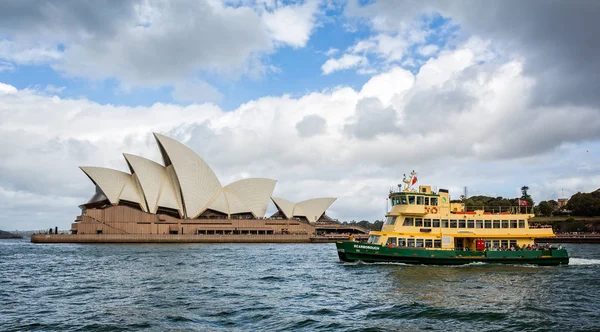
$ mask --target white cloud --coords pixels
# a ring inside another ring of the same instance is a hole
[[[62,54],[55,46],[47,45],[40,43],[34,43],[27,41],[22,41],[4,40],[0,39],[0,59],[6,60],[3,62],[21,64],[35,64],[44,63],[57,60],[61,58]]]
[[[304,47],[308,40],[315,25],[316,19],[316,15],[319,5],[318,1],[308,1],[303,4],[291,5],[278,8],[271,12],[267,12],[263,14],[262,18],[273,39],[295,47]]]
[[[308,1],[302,4],[282,5],[278,3],[232,3],[209,0],[187,0],[170,2],[154,1],[128,2],[124,1],[110,6],[99,6],[95,4],[62,2],[49,6],[39,6],[34,3],[18,5],[9,4],[0,14],[0,54],[0,63],[19,64],[50,64],[56,70],[69,76],[80,77],[96,80],[115,79],[125,88],[175,86],[175,90],[181,90],[183,85],[194,85],[196,80],[202,81],[206,73],[216,73],[222,76],[235,79],[242,75],[257,76],[271,71],[266,57],[282,46],[305,47],[316,25],[320,2]],[[11,67],[1,66],[5,70]]]
[[[0,82],[0,94],[14,94],[18,92],[18,91],[14,86]]]
[[[189,82],[189,81],[177,83],[175,84],[173,89],[172,96],[176,101],[183,102],[211,102],[216,103],[220,101],[223,97],[221,93],[215,88],[207,83],[203,81],[195,80],[197,81]]]
[[[51,94],[59,94],[63,92],[66,87],[62,86],[60,87],[50,84],[45,86],[44,91]]]
[[[9,72],[14,70],[15,68],[15,67],[12,63],[5,61],[0,61],[0,73],[3,72]]]
[[[578,154],[583,147],[594,152],[600,150],[600,110],[587,107],[533,107],[530,102],[537,81],[526,75],[519,60],[497,59],[487,64],[476,60],[488,51],[469,45],[481,45],[468,42],[428,60],[416,75],[396,67],[373,77],[359,90],[346,87],[311,93],[295,98],[286,95],[252,100],[227,113],[213,104],[193,104],[185,107],[158,103],[149,107],[130,107],[102,105],[83,99],[64,99],[44,95],[32,90],[18,90],[7,84],[1,84],[0,103],[0,202],[9,202],[0,220],[1,229],[45,228],[48,222],[65,229],[78,211],[76,204],[85,201],[93,193],[93,186],[76,166],[95,165],[127,170],[121,152],[138,154],[160,161],[160,155],[150,132],[163,132],[187,144],[204,158],[224,184],[243,177],[269,177],[279,180],[274,195],[296,201],[318,196],[340,197],[328,212],[331,216],[344,220],[382,218],[386,192],[408,171],[416,168],[423,183],[458,190],[467,184],[471,192],[486,191],[513,196],[515,188],[527,184],[541,197],[551,196],[557,184],[574,189],[599,187],[598,169],[570,167],[572,159],[594,165],[600,164],[600,155],[596,153]],[[580,180],[556,184],[556,179],[570,177],[589,181],[584,187]],[[51,219],[36,216],[35,211],[48,211]],[[50,211],[46,202],[63,202]],[[33,219],[38,224],[23,224]]]
[[[347,48],[345,53],[340,59],[346,59],[348,65],[338,65],[339,60],[333,59],[329,59],[321,68],[331,68],[332,72],[338,70],[344,70],[358,67],[358,73],[373,72],[375,67],[380,67],[386,69],[393,65],[401,63],[406,67],[414,67],[417,63],[413,57],[414,52],[413,48],[422,45],[418,49],[422,52],[430,52],[426,55],[433,55],[437,51],[437,47],[433,45],[428,45],[423,47],[428,37],[435,32],[428,28],[428,22],[432,19],[427,17],[421,17],[413,18],[391,26],[378,20],[378,15],[367,22],[373,27],[373,34],[366,38],[359,40],[353,45]],[[371,68],[365,68],[365,66],[357,66],[357,56],[363,57],[365,63],[371,61]],[[438,29],[443,31],[443,26]],[[347,61],[352,59],[354,62]]]
[[[335,48],[331,48],[323,54],[327,55],[326,56],[330,57],[338,53],[339,51],[339,49]]]
[[[341,58],[337,59],[329,59],[323,64],[321,68],[324,75],[327,75],[337,71],[352,68],[359,67],[363,67],[368,64],[368,60],[363,56],[354,55],[350,54],[344,54]]]
[[[418,52],[422,55],[425,56],[430,56],[438,52],[439,48],[437,45],[429,44],[419,48]]]

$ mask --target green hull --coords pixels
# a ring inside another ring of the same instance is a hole
[[[470,251],[412,248],[391,248],[379,245],[345,241],[341,241],[336,243],[339,258],[343,261],[350,262],[360,261],[367,262],[391,262],[411,264],[442,265],[460,265],[474,263],[519,264],[530,264],[547,266],[560,265],[567,265],[569,262],[568,252],[564,249],[539,250],[533,251]]]

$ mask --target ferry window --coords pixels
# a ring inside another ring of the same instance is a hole
[[[459,220],[459,228],[466,228],[466,220]]]
[[[449,221],[445,219],[442,219],[442,227],[444,228],[448,228],[449,226]]]
[[[500,247],[500,240],[492,240],[492,246],[497,248]]]
[[[515,240],[510,240],[509,243],[510,247],[518,248],[517,247],[517,241]]]
[[[425,240],[421,239],[416,239],[416,247],[418,247],[422,248],[424,245],[423,241]]]
[[[392,200],[392,205],[394,206],[399,204],[399,200],[398,197],[393,197]]]
[[[406,245],[406,238],[398,238],[398,246],[405,247]]]
[[[517,220],[511,220],[510,223],[510,227],[513,228],[517,228]]]
[[[424,204],[426,205],[430,205],[429,197],[424,197]]]
[[[457,220],[450,220],[450,228],[457,228]]]
[[[413,226],[413,218],[410,218],[408,217],[404,219],[403,226]]]
[[[491,220],[485,220],[485,228],[488,229],[492,228]]]
[[[423,222],[422,218],[415,218],[415,227],[421,227],[423,226]]]
[[[378,242],[379,238],[380,237],[376,235],[372,235],[371,237],[370,235],[368,242],[366,243],[372,244],[376,244]]]
[[[407,197],[405,195],[401,195],[403,196],[400,196],[400,204],[404,205],[408,204],[407,201]]]
[[[394,225],[396,220],[396,216],[388,216],[386,222],[386,224],[389,224]]]
[[[409,204],[414,205],[415,203],[415,196],[408,196],[408,198]]]
[[[498,220],[493,220],[493,228],[500,228],[500,221]]]
[[[501,240],[501,246],[504,248],[508,248],[508,240]]]
[[[432,226],[435,227],[440,227],[440,220],[438,219],[433,219],[433,223]]]
[[[425,247],[428,248],[432,248],[433,246],[433,240],[431,239],[426,239],[425,242]]]
[[[415,239],[410,239],[410,237],[407,241],[408,245],[408,247],[415,247]]]
[[[476,228],[483,228],[483,220],[476,220]]]
[[[476,221],[472,220],[468,220],[467,223],[467,228],[474,228],[474,222]]]
[[[387,240],[386,245],[389,246],[396,246],[396,237],[389,237]]]
[[[431,219],[424,219],[424,227],[431,227]]]
[[[518,221],[519,225],[519,228],[525,228],[525,222],[524,220],[520,220]]]
[[[508,228],[509,226],[509,221],[507,220],[502,220],[502,228]]]
[[[485,240],[485,246],[486,248],[490,248],[491,244],[491,241],[489,240]]]
[[[423,205],[424,203],[423,196],[418,196],[416,197],[417,201],[417,205]]]
[[[432,206],[437,206],[438,204],[438,198],[436,197],[432,197],[430,201]]]
[[[435,239],[434,242],[434,248],[441,248],[441,240],[439,239]]]

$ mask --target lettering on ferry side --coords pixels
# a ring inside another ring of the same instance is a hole
[[[355,247],[353,248],[358,249],[363,249],[376,250],[380,249],[377,247],[362,245],[357,245],[359,244],[353,246]]]

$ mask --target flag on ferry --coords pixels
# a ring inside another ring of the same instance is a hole
[[[417,182],[417,178],[416,175],[415,175],[412,180],[411,185],[413,185]]]

